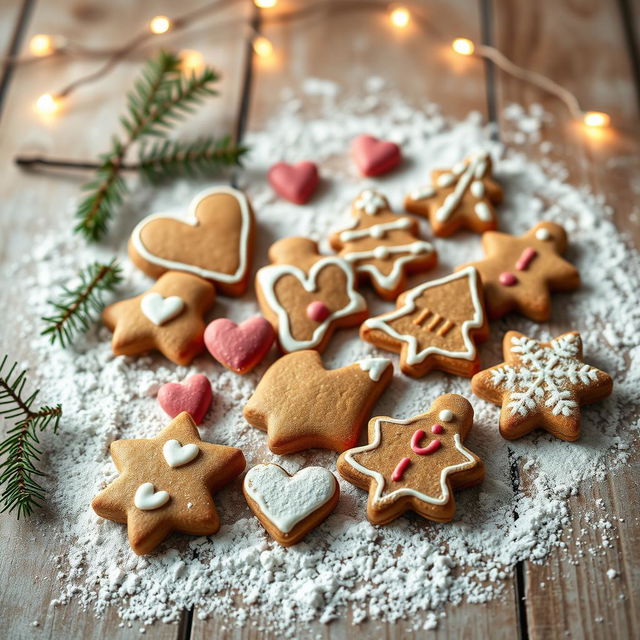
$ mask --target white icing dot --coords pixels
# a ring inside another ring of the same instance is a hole
[[[535,235],[538,240],[545,241],[549,240],[551,236],[549,231],[545,228],[541,228],[536,231]]]
[[[445,409],[440,412],[438,416],[440,420],[444,422],[448,422],[452,420],[453,416],[453,412],[449,409]]]
[[[481,220],[486,221],[492,221],[493,217],[491,210],[485,202],[479,202],[475,204],[474,210],[476,214]]]
[[[429,244],[421,241],[418,241],[411,244],[409,248],[410,252],[415,255],[422,253],[428,252],[431,248]]]
[[[385,229],[378,225],[376,225],[372,227],[371,226],[370,231],[371,237],[379,239],[384,237],[386,233]]]
[[[471,184],[470,189],[471,193],[474,197],[479,199],[484,197],[485,191],[484,183],[479,180],[474,180]]]
[[[453,173],[457,176],[461,174],[465,171],[466,166],[464,162],[460,162],[456,164],[455,164],[452,169]]]
[[[438,187],[446,187],[450,186],[454,183],[455,179],[454,174],[450,173],[443,173],[438,177],[437,182]]]
[[[382,246],[378,247],[377,247],[373,250],[373,254],[375,258],[380,259],[384,259],[388,257],[389,255],[389,251],[387,247]]]

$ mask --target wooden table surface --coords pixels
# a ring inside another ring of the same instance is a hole
[[[194,131],[256,130],[279,109],[280,88],[299,85],[309,75],[340,83],[346,96],[354,79],[373,74],[393,78],[393,85],[415,104],[426,100],[440,103],[445,114],[459,118],[476,109],[496,124],[500,136],[507,141],[511,131],[501,112],[508,103],[540,104],[555,117],[554,125],[543,133],[553,144],[551,158],[567,164],[571,183],[587,186],[614,206],[618,228],[630,232],[640,246],[638,177],[640,74],[640,3],[631,0],[426,0],[419,4],[427,25],[421,30],[414,24],[401,34],[390,30],[384,11],[343,1],[349,8],[339,12],[330,1],[303,20],[261,25],[262,30],[278,45],[276,61],[251,60],[247,29],[239,18],[250,19],[254,12],[250,2],[225,0],[227,6],[215,17],[186,31],[163,37],[162,47],[197,49],[224,74],[220,94],[190,125]],[[463,604],[451,607],[432,638],[640,638],[640,525],[637,516],[640,458],[636,453],[630,464],[603,481],[590,482],[570,501],[571,525],[579,529],[583,506],[601,498],[611,517],[621,518],[617,537],[603,555],[583,558],[574,566],[569,555],[556,549],[540,564],[522,562],[515,568],[503,598],[485,605]],[[124,91],[152,48],[160,46],[156,41],[129,57],[104,79],[74,94],[72,108],[53,122],[42,122],[31,110],[35,97],[95,68],[96,60],[63,57],[17,67],[5,61],[0,79],[0,259],[4,264],[17,258],[31,235],[51,225],[51,216],[66,216],[84,176],[71,173],[59,176],[25,174],[11,162],[17,152],[38,151],[58,156],[90,158],[105,149],[124,102]],[[101,620],[73,605],[49,607],[58,590],[52,558],[60,551],[57,540],[37,538],[27,522],[4,515],[0,519],[0,635],[9,638],[139,638],[138,627],[119,629],[117,613],[111,609]],[[2,0],[0,7],[0,50],[4,56],[24,51],[32,34],[60,33],[92,47],[111,47],[124,42],[154,14],[172,15],[201,6],[205,0],[108,0]],[[549,76],[575,93],[585,106],[610,113],[616,128],[591,136],[572,123],[564,105],[539,90],[507,77],[481,61],[459,58],[453,66],[442,45],[459,35],[497,46],[516,63]],[[219,619],[199,620],[197,611],[187,611],[179,625],[157,624],[148,628],[145,637],[168,639],[241,638],[271,638],[249,626],[238,630]],[[348,619],[314,627],[314,636],[326,638],[423,637],[402,627],[369,622],[354,628]],[[604,575],[608,567],[619,568],[626,599],[619,600]],[[30,360],[26,345],[11,343],[11,354],[19,360]],[[281,0],[275,13],[305,4],[304,0]],[[534,159],[540,155],[539,144],[520,147]],[[10,343],[11,322],[3,323],[2,343]],[[5,305],[12,292],[11,282],[0,294]],[[377,36],[361,40],[353,47],[362,29]],[[313,116],[313,104],[302,104],[303,114]],[[594,531],[582,543],[598,545]],[[568,534],[569,551],[576,551]],[[103,138],[98,148],[95,131]],[[80,135],[91,127],[92,136]]]

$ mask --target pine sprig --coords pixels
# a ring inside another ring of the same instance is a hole
[[[7,358],[6,354],[0,364],[0,413],[6,420],[16,420],[14,426],[8,429],[6,437],[0,444],[0,485],[3,489],[0,498],[3,512],[16,510],[18,518],[30,515],[34,508],[41,506],[45,493],[45,488],[39,483],[38,478],[44,475],[35,465],[40,460],[41,452],[39,445],[38,433],[52,425],[53,433],[57,432],[62,410],[60,405],[52,406],[43,406],[35,410],[32,406],[38,394],[38,389],[25,399],[24,390],[26,379],[26,371],[17,372],[17,362],[6,371]]]
[[[157,141],[150,145],[141,147],[138,159],[138,167],[146,179],[154,184],[178,175],[185,175],[191,177],[215,172],[226,166],[240,166],[243,157],[248,151],[248,147],[235,145],[229,136],[218,139],[207,137],[188,142],[183,142],[175,140],[167,140]]]
[[[201,150],[200,156],[195,158],[187,152],[191,143],[197,148],[201,141],[190,143],[171,143],[163,153],[164,145],[151,145],[153,157],[136,165],[125,165],[125,158],[132,145],[152,137],[165,138],[172,128],[208,96],[218,95],[212,86],[219,78],[213,69],[206,67],[198,73],[182,74],[180,56],[162,51],[156,59],[148,61],[134,87],[127,95],[127,113],[119,119],[126,133],[123,137],[114,136],[111,150],[100,158],[101,164],[94,179],[82,188],[87,193],[79,205],[76,214],[78,220],[74,231],[81,233],[90,241],[99,240],[105,233],[115,210],[122,202],[128,187],[120,175],[124,168],[141,170],[148,179],[156,172],[160,179],[187,174],[197,166],[199,172],[206,173],[219,170],[221,166],[236,165],[245,150],[226,139],[222,149],[214,149],[216,141],[209,139],[207,149]],[[177,151],[174,144],[181,144]]]
[[[100,313],[104,306],[103,297],[104,292],[113,290],[122,280],[120,267],[115,259],[106,264],[95,262],[90,265],[80,273],[80,282],[77,286],[72,288],[64,287],[58,300],[49,302],[55,309],[54,314],[41,318],[47,325],[41,334],[50,335],[51,344],[58,340],[63,347],[67,346],[78,331],[86,331],[96,314]]]

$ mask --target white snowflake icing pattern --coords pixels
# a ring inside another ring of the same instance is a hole
[[[577,359],[580,351],[579,337],[574,334],[567,334],[551,341],[551,347],[543,347],[536,341],[525,336],[512,338],[511,352],[519,354],[522,365],[513,366],[507,365],[493,369],[491,373],[491,381],[496,387],[502,384],[509,393],[508,409],[514,414],[524,416],[542,406],[551,408],[553,415],[571,416],[578,407],[574,390],[565,388],[567,384],[575,385],[579,384],[588,385],[598,380],[598,370]]]
[[[363,191],[354,203],[356,209],[364,211],[368,215],[374,215],[381,209],[387,206],[386,198],[379,193],[373,190],[368,189]]]

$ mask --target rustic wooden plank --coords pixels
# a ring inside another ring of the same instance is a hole
[[[611,114],[615,128],[590,134],[572,121],[563,104],[536,89],[498,73],[497,100],[500,109],[512,102],[523,104],[539,103],[554,116],[554,125],[544,130],[544,139],[553,142],[550,158],[562,161],[569,167],[571,182],[587,185],[614,206],[618,227],[632,234],[640,247],[640,227],[630,214],[637,205],[637,193],[633,193],[632,180],[638,169],[638,105],[630,57],[622,29],[622,18],[616,2],[560,3],[549,0],[533,3],[512,3],[500,1],[493,2],[495,44],[516,63],[547,75],[575,93],[585,109],[601,110]],[[640,540],[640,527],[634,509],[638,494],[637,471],[640,458],[636,453],[627,467],[618,469],[605,481],[592,481],[580,487],[580,495],[570,498],[571,520],[566,537],[568,553],[556,549],[541,565],[527,563],[525,569],[526,614],[530,638],[631,638],[638,629],[640,584],[634,554]],[[617,523],[618,533],[604,553],[594,556],[586,552],[576,565],[570,560],[586,549],[602,549],[601,535],[593,526],[583,529],[585,512],[593,509],[598,499],[603,516]],[[519,146],[533,158],[542,156],[538,143]],[[507,121],[500,119],[501,131],[506,140],[513,134]],[[608,569],[616,571],[620,577],[608,578]]]
[[[233,131],[240,100],[242,71],[245,52],[242,18],[245,7],[233,2],[216,16],[226,27],[222,32],[211,27],[211,21],[203,18],[190,30],[154,40],[146,49],[127,58],[103,79],[74,93],[61,113],[45,121],[35,113],[31,105],[40,93],[58,90],[68,82],[95,69],[102,61],[80,58],[71,60],[60,57],[19,67],[13,77],[6,100],[0,146],[0,261],[8,263],[28,251],[34,234],[51,227],[71,226],[69,203],[78,197],[78,185],[87,179],[86,173],[30,174],[22,172],[12,163],[16,153],[33,151],[77,159],[92,159],[106,149],[111,133],[117,129],[119,115],[125,103],[125,94],[146,55],[159,47],[200,50],[207,61],[223,71],[219,97],[208,102],[187,127],[192,134]],[[45,512],[19,524],[8,514],[0,518],[3,551],[0,555],[0,609],[3,613],[3,636],[14,639],[38,637],[47,638],[140,638],[140,623],[122,627],[115,607],[97,621],[91,611],[83,612],[75,601],[66,606],[50,607],[49,603],[60,594],[54,557],[65,551],[57,539],[41,534],[43,522],[48,532],[55,531],[55,515]],[[34,33],[64,34],[75,41],[94,48],[117,46],[145,27],[150,17],[159,13],[173,15],[203,6],[199,0],[184,0],[178,8],[171,0],[132,2],[121,0],[94,4],[91,11],[74,0],[60,0],[56,3],[40,2],[33,12],[22,49]],[[21,304],[15,287],[1,287],[0,298],[3,319],[2,342],[11,346],[11,357],[28,363],[31,359],[27,347],[15,339],[20,313],[29,313]],[[180,625],[157,624],[147,629],[145,637],[172,639],[185,637],[187,614]],[[11,2],[2,4],[2,16],[9,14]],[[14,307],[20,312],[16,315],[7,312]]]
[[[353,97],[355,91],[361,91],[365,78],[376,75],[387,81],[390,90],[397,91],[411,104],[418,106],[427,101],[440,103],[446,116],[463,117],[474,109],[486,116],[485,83],[484,69],[450,52],[450,41],[455,35],[479,39],[480,23],[478,8],[463,0],[430,2],[425,11],[425,24],[422,30],[415,22],[404,32],[394,32],[389,25],[384,3],[377,10],[348,3],[349,8],[328,2],[302,20],[280,23],[270,20],[270,16],[288,13],[292,8],[304,6],[302,0],[280,0],[277,9],[264,13],[262,32],[274,43],[275,55],[267,60],[255,59],[249,129],[257,130],[280,109],[282,89],[301,86],[307,78],[321,78],[338,84],[344,98]],[[518,637],[518,627],[514,586],[515,580],[507,581],[504,598],[482,605],[461,604],[448,606],[437,630],[429,636],[440,639]],[[319,623],[294,630],[294,636],[338,639],[382,637],[391,638],[424,638],[425,631],[414,632],[404,620],[389,625],[370,620],[353,627],[350,611],[346,616],[325,626]],[[250,615],[244,628],[235,628],[217,615],[201,621],[195,610],[191,639],[218,638],[232,640],[264,640],[278,637],[262,627],[263,620]],[[311,120],[317,114],[317,104],[309,97],[301,106],[301,112]]]

